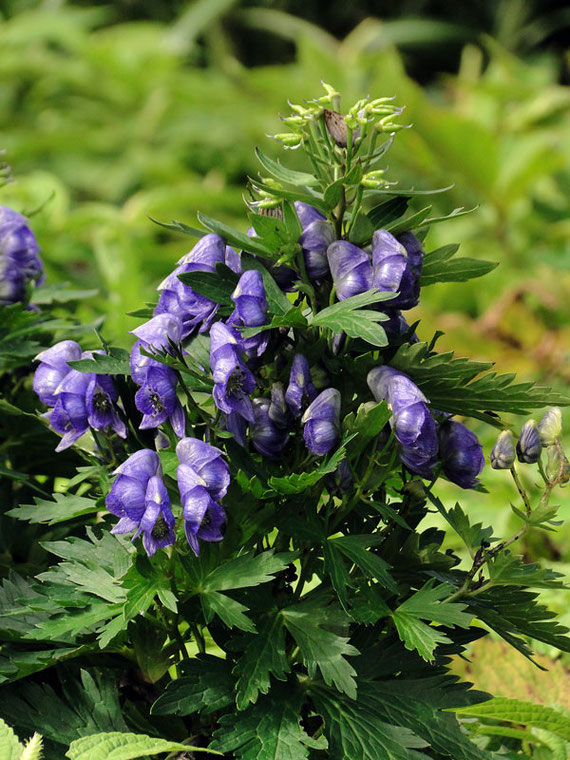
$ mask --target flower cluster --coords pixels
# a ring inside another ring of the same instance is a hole
[[[0,206],[0,305],[6,305],[27,301],[27,292],[31,283],[41,284],[44,279],[43,265],[39,255],[39,247],[25,217],[17,212],[7,207]]]
[[[116,479],[106,499],[106,506],[110,512],[120,518],[111,532],[118,534],[134,532],[133,540],[142,533],[144,548],[150,557],[159,549],[173,544],[175,540],[175,520],[168,491],[165,485],[158,453],[149,449],[144,449],[136,452],[115,470]],[[219,502],[227,492],[230,480],[229,471],[220,450],[195,438],[184,438],[177,444],[176,453],[178,458],[177,479],[183,511],[184,529],[189,544],[195,555],[199,554],[199,539],[211,542],[220,541],[223,537],[223,528],[226,520],[225,513]]]
[[[123,439],[127,434],[126,427],[118,412],[118,393],[112,378],[103,374],[84,373],[70,367],[68,361],[92,358],[93,352],[82,352],[81,347],[75,341],[65,340],[40,353],[36,358],[40,363],[34,376],[33,387],[40,400],[51,408],[45,415],[53,429],[63,436],[56,449],[59,452],[71,446],[91,428],[96,431],[112,430]]]

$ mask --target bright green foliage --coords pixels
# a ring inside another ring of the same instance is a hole
[[[101,509],[92,499],[71,494],[64,495],[56,493],[53,500],[40,499],[36,497],[34,505],[22,505],[8,512],[9,515],[17,519],[36,523],[52,525],[83,516],[96,514]]]
[[[21,755],[23,748],[13,731],[7,723],[0,718],[0,760],[20,760]]]
[[[74,741],[65,756],[71,760],[131,760],[168,752],[176,752],[195,751],[208,752],[209,750],[182,743],[169,741],[145,735],[138,735],[130,733],[111,732],[95,734]]]
[[[570,717],[559,711],[552,708],[524,701],[497,697],[480,704],[455,709],[456,714],[526,725],[553,733],[566,741],[570,741]]]
[[[234,684],[229,663],[220,658],[209,655],[199,655],[185,664],[183,677],[170,682],[165,691],[152,706],[152,714],[165,714],[188,715],[198,712],[206,714],[222,710],[233,703],[233,688]]]

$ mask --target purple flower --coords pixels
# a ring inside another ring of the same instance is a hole
[[[377,401],[385,400],[392,414],[390,424],[396,439],[400,445],[400,458],[409,470],[426,478],[431,478],[433,468],[437,461],[438,441],[435,422],[428,409],[426,397],[406,375],[390,367],[377,367],[370,371],[367,378],[368,385]]]
[[[176,452],[180,464],[177,470],[177,476],[184,516],[186,537],[191,548],[198,557],[199,551],[199,539],[212,542],[221,541],[223,537],[222,529],[226,519],[224,511],[218,502],[225,496],[230,482],[229,470],[220,450],[202,441],[192,438],[185,438],[177,444]]]
[[[458,421],[448,420],[441,425],[439,430],[440,452],[443,470],[448,479],[465,489],[473,488],[477,486],[479,482],[477,478],[483,467],[485,462],[481,446],[475,434]]]
[[[381,291],[391,291],[400,293],[395,298],[384,302],[392,308],[409,309],[418,304],[420,289],[419,280],[423,263],[423,252],[419,242],[412,233],[404,233],[399,240],[385,230],[378,230],[374,233],[372,246],[373,254],[373,285]]]
[[[287,443],[288,437],[288,431],[285,427],[277,425],[271,417],[270,412],[272,404],[271,400],[263,398],[255,398],[253,402],[254,421],[250,428],[250,432],[253,445],[256,450],[264,456],[270,459],[278,459]]]
[[[373,288],[372,277],[373,273],[369,255],[364,251],[351,243],[343,240],[338,240],[329,245],[327,252],[327,257],[338,300],[343,300],[347,298],[369,290]]]
[[[235,330],[221,322],[215,322],[211,329],[210,362],[213,374],[214,384],[213,395],[216,406],[227,414],[237,412],[250,422],[254,421],[252,405],[249,395],[254,389],[256,385],[254,377],[241,358],[244,347]]]
[[[294,206],[300,223],[303,229],[305,229],[314,222],[326,220],[325,216],[312,206],[300,201],[294,201]]]
[[[175,372],[170,368],[163,365],[149,367],[146,372],[144,381],[135,396],[135,406],[144,415],[139,429],[156,428],[168,419],[175,433],[179,438],[183,438],[185,434],[185,417],[183,409],[176,392],[177,378]]]
[[[503,430],[498,436],[495,444],[491,452],[490,457],[491,467],[494,469],[509,469],[513,466],[515,459],[515,451],[512,434],[510,430]]]
[[[121,534],[136,531],[133,540],[143,533],[143,545],[148,556],[153,556],[158,548],[163,548],[175,542],[174,526],[175,521],[171,510],[169,496],[162,480],[162,474],[159,456],[155,451],[145,449],[137,451],[115,470],[117,477],[106,499],[106,508],[120,519],[111,532],[115,534]]]
[[[516,448],[517,456],[520,462],[531,464],[538,462],[540,458],[542,447],[538,428],[535,420],[529,420],[523,426]]]
[[[190,252],[179,261],[177,268],[157,287],[161,294],[155,311],[155,315],[166,314],[175,314],[180,317],[183,327],[182,338],[187,337],[197,325],[201,325],[199,331],[204,332],[209,329],[218,309],[218,304],[196,292],[189,286],[182,283],[179,279],[179,275],[190,272],[199,271],[216,272],[216,263],[226,263],[226,245],[220,236],[213,234],[208,234],[203,237]],[[229,259],[232,264],[236,264],[235,258],[236,254],[232,251],[233,255]]]
[[[237,286],[231,297],[236,306],[235,310],[228,320],[227,325],[241,325],[247,327],[255,327],[265,324],[268,307],[262,275],[258,270],[248,270],[241,276]],[[249,359],[261,356],[265,351],[269,338],[269,331],[264,331],[250,337],[241,339],[243,350]]]
[[[52,428],[63,436],[55,450],[59,452],[73,445],[90,427],[96,430],[113,429],[120,437],[125,438],[127,433],[125,425],[118,415],[116,408],[118,395],[112,378],[92,373],[85,373],[69,368],[51,395],[54,407],[45,414]],[[81,354],[80,359],[92,358],[93,352],[89,351]],[[75,354],[75,350],[71,346],[70,350]],[[51,356],[59,357],[57,352]],[[47,384],[48,389],[54,385]]]
[[[135,343],[131,352],[130,361],[131,371],[133,380],[139,385],[143,384],[149,369],[153,367],[166,367],[160,362],[144,355],[140,352],[141,347],[150,352],[157,351],[169,351],[170,343],[178,344],[182,340],[183,326],[177,315],[164,313],[156,316],[141,325],[132,332],[139,340]]]
[[[353,479],[349,464],[346,459],[343,459],[333,473],[325,477],[325,481],[328,489],[331,494],[341,497],[346,490],[352,485]]]
[[[309,406],[302,417],[304,428],[303,435],[306,446],[313,454],[323,455],[329,452],[339,439],[339,419],[341,400],[340,392],[333,388],[328,388],[320,393]]]
[[[87,418],[89,426],[96,430],[111,428],[122,438],[126,438],[127,430],[125,425],[118,415],[116,405],[118,398],[118,393],[113,380],[110,376],[95,374],[87,387],[85,398],[87,411]]]
[[[304,253],[305,264],[308,277],[312,280],[319,280],[328,275],[329,269],[327,258],[327,248],[334,240],[334,228],[321,213],[311,206],[297,200],[294,205],[303,230],[299,240]]]
[[[49,406],[55,406],[57,399],[56,391],[63,379],[71,369],[67,361],[79,360],[81,356],[81,348],[77,342],[70,340],[66,340],[58,343],[52,347],[43,351],[34,358],[41,361],[35,372],[33,382],[34,390],[42,402]]]
[[[285,395],[285,399],[293,416],[298,417],[302,414],[310,402],[315,399],[317,392],[312,382],[310,370],[308,362],[305,356],[301,354],[295,354],[292,364],[288,386]]]
[[[224,415],[223,423],[225,430],[233,434],[235,440],[240,446],[245,447],[246,443],[246,437],[248,426],[248,421],[238,412],[233,412],[228,414]]]
[[[0,206],[0,305],[6,305],[26,300],[26,291],[31,282],[42,283],[44,279],[43,265],[40,258],[38,245],[25,217],[17,212],[7,207]]]
[[[225,263],[234,273],[242,275],[243,269],[241,263],[241,254],[237,253],[232,247],[226,246],[225,253]]]

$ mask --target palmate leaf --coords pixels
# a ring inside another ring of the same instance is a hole
[[[94,353],[91,359],[81,359],[67,362],[72,368],[84,373],[91,373],[107,375],[130,375],[131,371],[129,357],[129,353],[125,350],[121,348],[110,348],[108,355]]]
[[[495,631],[506,641],[531,660],[532,651],[524,637],[528,637],[546,643],[566,652],[570,652],[570,639],[567,628],[555,620],[557,614],[537,602],[538,594],[515,586],[497,586],[488,589],[475,597],[467,598],[470,609],[478,618]]]
[[[274,580],[274,574],[286,569],[288,565],[296,556],[294,552],[275,553],[272,549],[258,554],[249,553],[228,560],[211,571],[204,579],[201,584],[201,591],[221,591],[254,586]]]
[[[232,675],[230,662],[214,656],[199,653],[196,657],[183,663],[183,676],[170,682],[163,693],[152,706],[151,713],[159,715],[172,714],[180,716],[190,715],[198,712],[206,714],[222,710],[234,703],[234,679]]]
[[[95,514],[102,509],[93,499],[72,494],[53,493],[54,500],[46,500],[35,497],[35,504],[21,505],[5,513],[16,519],[26,521],[34,524],[45,524],[52,525],[67,521],[78,517]]]
[[[488,696],[479,692],[469,691],[466,684],[455,684],[455,678],[437,676],[423,679],[403,679],[376,682],[360,681],[357,705],[363,700],[380,720],[390,724],[404,727],[412,731],[428,743],[431,748],[442,755],[457,760],[491,760],[491,756],[477,747],[461,729],[457,720],[452,713],[445,712],[445,708],[458,707],[478,702]]]
[[[239,760],[307,760],[310,749],[326,749],[326,742],[322,737],[317,741],[306,733],[300,723],[300,716],[303,696],[295,687],[276,686],[272,689],[270,697],[263,698],[255,705],[240,713],[231,713],[222,717],[219,722],[220,728],[214,732],[214,740],[208,747],[223,753],[231,753]]]
[[[378,717],[375,703],[365,691],[359,687],[358,698],[353,700],[330,689],[315,684],[309,688],[318,713],[324,718],[324,732],[329,744],[329,760],[344,760],[355,758],[361,760],[428,760],[428,755],[418,750],[428,747],[428,743],[408,728],[401,725],[393,725]]]
[[[243,655],[234,667],[233,674],[237,677],[236,688],[236,703],[238,710],[244,710],[249,704],[257,701],[259,693],[266,694],[271,687],[270,674],[282,681],[290,670],[290,664],[287,659],[285,645],[285,630],[283,626],[283,621],[280,615],[275,614],[267,620],[256,636],[252,637]]]
[[[273,476],[269,478],[268,485],[276,492],[289,495],[303,492],[320,481],[325,475],[334,472],[346,455],[346,447],[351,440],[357,435],[354,433],[345,438],[334,453],[327,459],[318,466],[315,470],[301,473],[293,473],[288,476]]]
[[[565,575],[547,568],[543,568],[537,563],[525,563],[522,556],[513,555],[509,550],[505,550],[488,560],[486,565],[490,578],[494,583],[499,585],[522,586],[530,588],[568,588],[563,580]]]
[[[311,677],[319,670],[325,682],[352,698],[356,697],[356,671],[345,657],[359,655],[358,650],[348,643],[348,639],[328,630],[324,626],[338,624],[338,620],[349,620],[340,610],[330,607],[325,608],[317,605],[312,601],[306,601],[280,610],[284,624],[294,639],[299,648],[303,661],[307,668]]]
[[[502,426],[499,420],[487,412],[506,412],[522,415],[529,414],[532,410],[548,405],[569,405],[570,401],[568,397],[530,382],[514,383],[515,375],[510,373],[501,375],[488,371],[492,365],[486,362],[476,362],[463,358],[454,358],[453,351],[440,354],[430,352],[426,343],[402,344],[389,364],[410,376],[430,401],[433,407],[445,412],[478,418],[496,426]]]
[[[465,613],[466,605],[461,603],[442,603],[441,600],[453,593],[453,588],[444,583],[434,587],[434,579],[426,583],[423,587],[401,604],[391,615],[400,638],[406,647],[411,650],[415,648],[425,660],[431,661],[437,644],[451,641],[444,633],[428,625],[424,621],[437,622],[447,626],[469,627],[473,615]]]
[[[6,686],[0,691],[0,714],[10,723],[19,729],[30,731],[37,730],[44,736],[57,743],[66,745],[80,737],[102,731],[124,731],[127,727],[122,716],[116,678],[114,672],[95,669],[80,671],[80,680],[68,670],[60,672],[61,687],[57,691],[48,684],[22,683]]]
[[[480,704],[457,708],[453,711],[464,716],[505,721],[541,729],[553,733],[570,742],[570,718],[562,712],[549,707],[522,700],[497,697]]]
[[[385,332],[378,322],[386,320],[386,315],[381,312],[366,310],[361,307],[393,298],[393,293],[380,292],[372,290],[361,294],[345,299],[326,308],[314,315],[312,322],[313,326],[320,326],[327,327],[335,333],[344,332],[350,337],[363,339],[375,346],[387,346],[387,338]]]
[[[204,748],[139,734],[116,732],[89,735],[77,740],[73,741],[65,755],[70,760],[133,760],[137,758],[145,758],[152,755],[175,752],[181,753],[198,751],[212,753],[212,751]]]
[[[462,540],[473,558],[477,549],[481,548],[482,543],[489,543],[494,540],[492,537],[493,528],[490,526],[483,528],[481,523],[470,524],[468,517],[457,502],[452,509],[447,510],[441,501],[432,492],[428,491],[427,495],[429,499],[436,507],[448,523]]]
[[[397,593],[397,586],[389,572],[391,566],[379,556],[367,549],[380,541],[380,537],[371,535],[351,535],[329,538],[328,542],[353,563],[368,577],[376,580],[385,588],[392,592]]]

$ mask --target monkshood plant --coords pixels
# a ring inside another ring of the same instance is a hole
[[[47,756],[77,758],[145,756],[165,752],[215,751],[246,760],[300,760],[304,758],[417,760],[448,758],[463,760],[522,756],[522,731],[474,723],[473,717],[493,717],[488,695],[472,690],[447,671],[451,655],[462,655],[469,643],[493,631],[530,659],[534,640],[570,652],[566,630],[538,599],[536,589],[562,587],[561,576],[518,557],[515,543],[529,527],[553,530],[557,509],[550,501],[552,491],[570,478],[570,467],[561,446],[561,416],[557,406],[522,427],[517,443],[502,414],[526,415],[546,405],[569,403],[563,396],[491,371],[491,365],[436,352],[437,333],[424,343],[402,313],[418,304],[423,286],[481,276],[495,267],[493,263],[456,257],[457,245],[425,253],[425,238],[433,219],[427,209],[405,216],[409,199],[420,191],[399,189],[378,167],[399,128],[400,109],[389,99],[363,99],[342,115],[339,94],[326,84],[324,97],[293,109],[278,140],[305,153],[310,171],[291,170],[257,151],[265,175],[248,183],[249,234],[199,214],[202,231],[178,222],[168,226],[200,239],[159,286],[159,301],[140,310],[131,354],[106,345],[88,350],[69,337],[39,351],[33,384],[44,423],[59,435],[58,452],[74,451],[84,461],[52,498],[12,507],[10,517],[45,527],[41,547],[61,560],[35,575],[25,571],[5,581],[2,594],[0,715],[18,730],[44,734]],[[504,537],[471,520],[458,503],[449,508],[438,496],[438,480],[446,480],[490,498],[479,479],[485,459],[468,417],[501,429],[490,464],[512,478],[518,532]],[[422,522],[434,510],[464,542],[468,563],[444,546],[445,533]],[[527,491],[520,469],[530,467],[541,488]]]

